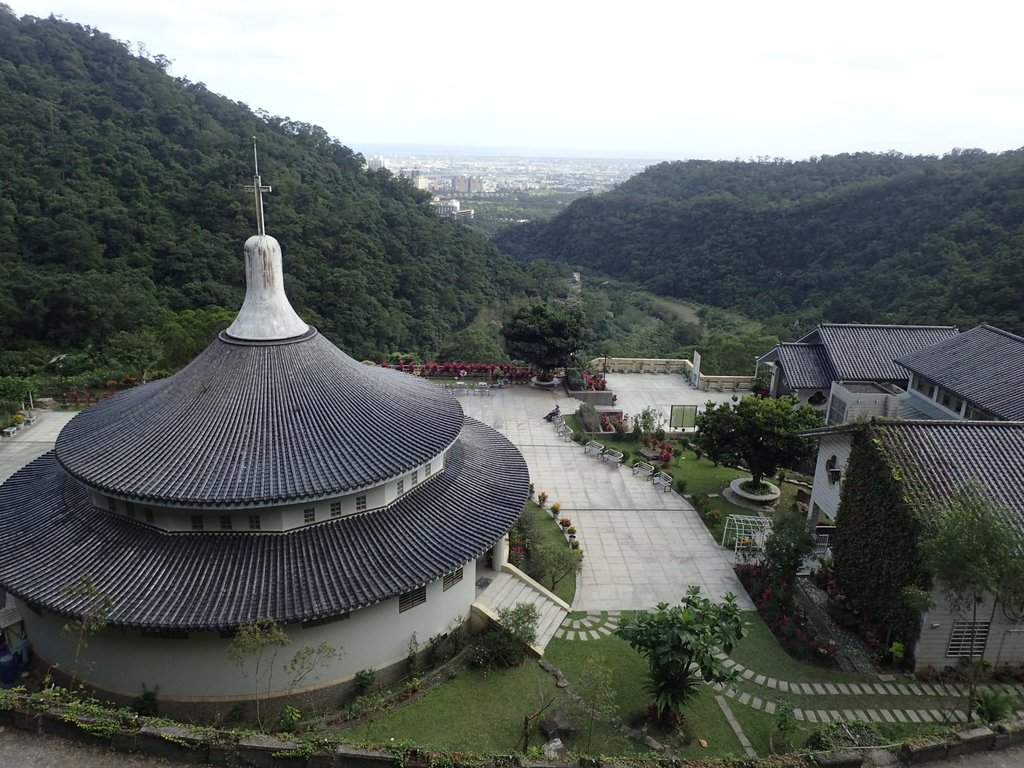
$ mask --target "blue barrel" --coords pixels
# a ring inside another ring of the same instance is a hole
[[[6,652],[0,656],[0,683],[7,685],[11,684],[17,681],[21,673],[21,663],[12,653]]]

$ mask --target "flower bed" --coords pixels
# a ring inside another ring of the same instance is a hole
[[[762,565],[750,563],[737,566],[736,572],[755,605],[759,613],[782,647],[792,657],[801,661],[808,661],[833,667],[838,650],[835,644],[819,637],[802,610],[795,606],[792,597],[792,585],[779,580]]]
[[[465,377],[484,379],[503,378],[513,382],[528,382],[535,374],[533,367],[504,363],[495,364],[458,362],[428,363],[420,364],[411,362],[400,361],[394,364],[377,363],[377,367],[390,368],[419,376],[444,378]]]

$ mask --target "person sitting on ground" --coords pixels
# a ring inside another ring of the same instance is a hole
[[[547,422],[552,422],[560,416],[560,406],[556,405],[557,406],[544,417]]]

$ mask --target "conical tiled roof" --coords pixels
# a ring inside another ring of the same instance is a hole
[[[360,364],[314,331],[296,340],[264,343],[238,342],[223,334],[178,374],[122,393],[82,412],[63,429],[56,443],[57,458],[68,472],[90,486],[114,496],[184,506],[230,505],[254,506],[338,495],[382,482],[434,458],[454,441],[462,428],[464,415],[456,398],[442,388],[404,373]]]

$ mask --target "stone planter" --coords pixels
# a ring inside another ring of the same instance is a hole
[[[541,381],[535,376],[531,378],[531,384],[534,386],[546,389],[553,389],[561,384],[561,380],[556,377],[549,381]]]
[[[740,486],[749,481],[747,478],[737,478],[730,483],[729,488],[731,492],[741,499],[759,504],[771,505],[777,502],[780,497],[781,493],[779,488],[771,483],[764,481],[770,488],[770,493],[762,495],[753,494],[743,490]]]

